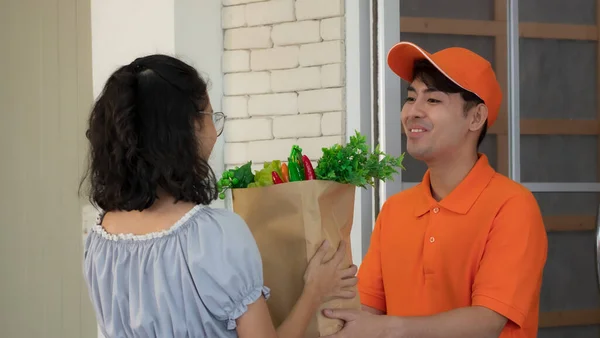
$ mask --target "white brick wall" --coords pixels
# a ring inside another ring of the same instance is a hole
[[[342,63],[333,64],[325,65],[321,68],[321,85],[323,88],[336,87],[340,87],[344,85],[344,80],[345,70]]]
[[[250,116],[259,116],[294,115],[298,113],[297,104],[298,97],[297,93],[294,92],[290,93],[282,93],[258,95],[254,95],[250,96],[247,106],[247,110]]]
[[[292,45],[317,42],[321,41],[320,30],[320,25],[319,21],[311,20],[313,21],[302,21],[275,25],[273,28],[271,37],[274,44],[279,46],[286,45]]]
[[[277,23],[295,21],[294,6],[294,0],[270,0],[272,1],[267,1],[246,5],[246,21],[249,26],[255,26],[272,24]]]
[[[315,19],[319,19],[331,17],[338,17],[343,16],[343,6],[344,0],[297,0],[296,3],[296,16],[298,20]]]
[[[300,47],[300,66],[310,66],[331,64],[340,63],[343,61],[344,50],[341,41],[337,40],[335,41],[331,41],[309,44],[305,44]]]
[[[283,69],[296,68],[299,64],[299,56],[300,50],[298,46],[287,46],[283,47],[278,47],[266,49],[259,49],[251,52],[251,68],[253,71],[268,70]],[[243,51],[247,53],[249,51]]]
[[[273,92],[285,92],[305,90],[317,88],[321,87],[321,73],[319,67],[303,67],[294,69],[271,71],[271,84]]]
[[[235,50],[231,51],[225,51],[223,55],[222,65],[224,73],[239,72],[245,72],[250,70],[250,52],[246,50]]]
[[[320,31],[321,37],[325,40],[337,40],[344,39],[344,22],[343,17],[335,17],[333,18],[321,20]]]
[[[298,143],[313,162],[321,156],[321,149],[344,141],[345,101],[345,53],[344,0],[222,0],[222,26],[224,30],[224,52],[223,56],[224,88],[223,109],[228,118],[225,128],[225,166],[230,167],[250,161],[254,162],[254,168],[260,168],[263,162],[273,160],[286,160],[293,145]]]

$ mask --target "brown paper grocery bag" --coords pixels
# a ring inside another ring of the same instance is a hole
[[[353,219],[355,186],[329,181],[312,180],[308,181],[293,182],[257,188],[233,189],[233,208],[247,223],[257,242],[263,261],[265,283],[271,290],[271,298],[267,301],[275,327],[278,327],[288,315],[301,294],[304,286],[303,278],[308,262],[325,238],[331,243],[329,257],[333,255],[341,240],[347,241],[347,249],[345,264],[349,267],[352,263],[350,236]],[[343,322],[324,317],[320,309],[315,315],[308,329],[306,337],[317,337],[337,333],[343,326]],[[358,295],[353,300],[333,299],[322,304],[321,308],[345,308],[360,309],[360,303]]]

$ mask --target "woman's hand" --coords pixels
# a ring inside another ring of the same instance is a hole
[[[353,298],[356,293],[352,288],[357,282],[356,274],[357,266],[344,267],[344,259],[346,246],[343,241],[331,259],[325,260],[328,244],[324,242],[312,258],[304,275],[305,285],[303,293],[298,300],[288,316],[275,332],[266,302],[262,297],[256,302],[248,307],[248,312],[238,319],[237,332],[240,338],[263,337],[297,338],[304,337],[307,328],[311,320],[322,303],[329,298]]]
[[[325,257],[329,246],[328,241],[324,241],[309,263],[304,276],[305,284],[305,291],[311,294],[321,302],[333,298],[345,298],[349,299],[355,297],[356,293],[353,287],[358,283],[356,278],[357,268],[354,264],[349,267],[344,267],[344,259],[346,251],[346,245],[344,241],[341,241],[339,246],[333,257],[326,261]]]

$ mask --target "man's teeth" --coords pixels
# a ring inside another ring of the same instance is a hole
[[[425,132],[425,130],[423,129],[410,129],[411,132]]]

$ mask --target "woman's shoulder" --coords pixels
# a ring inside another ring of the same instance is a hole
[[[240,239],[248,239],[248,236],[253,237],[246,222],[237,214],[227,209],[206,207],[203,211],[198,213],[195,220],[197,224],[194,228],[201,233],[210,232],[212,236],[206,238],[213,238],[226,237],[231,240]]]
[[[198,217],[203,218],[207,218],[215,223],[219,223],[232,224],[232,226],[242,226],[247,227],[245,222],[239,215],[232,211],[228,209],[222,208],[214,208],[209,206],[203,207],[203,212],[197,213]]]
[[[195,224],[189,228],[187,236],[189,252],[190,255],[194,255],[194,251],[207,249],[214,253],[222,253],[224,257],[233,268],[237,267],[240,263],[248,260],[255,261],[253,265],[261,263],[259,250],[253,234],[247,224],[241,216],[227,209],[207,208],[201,213],[199,213]]]

